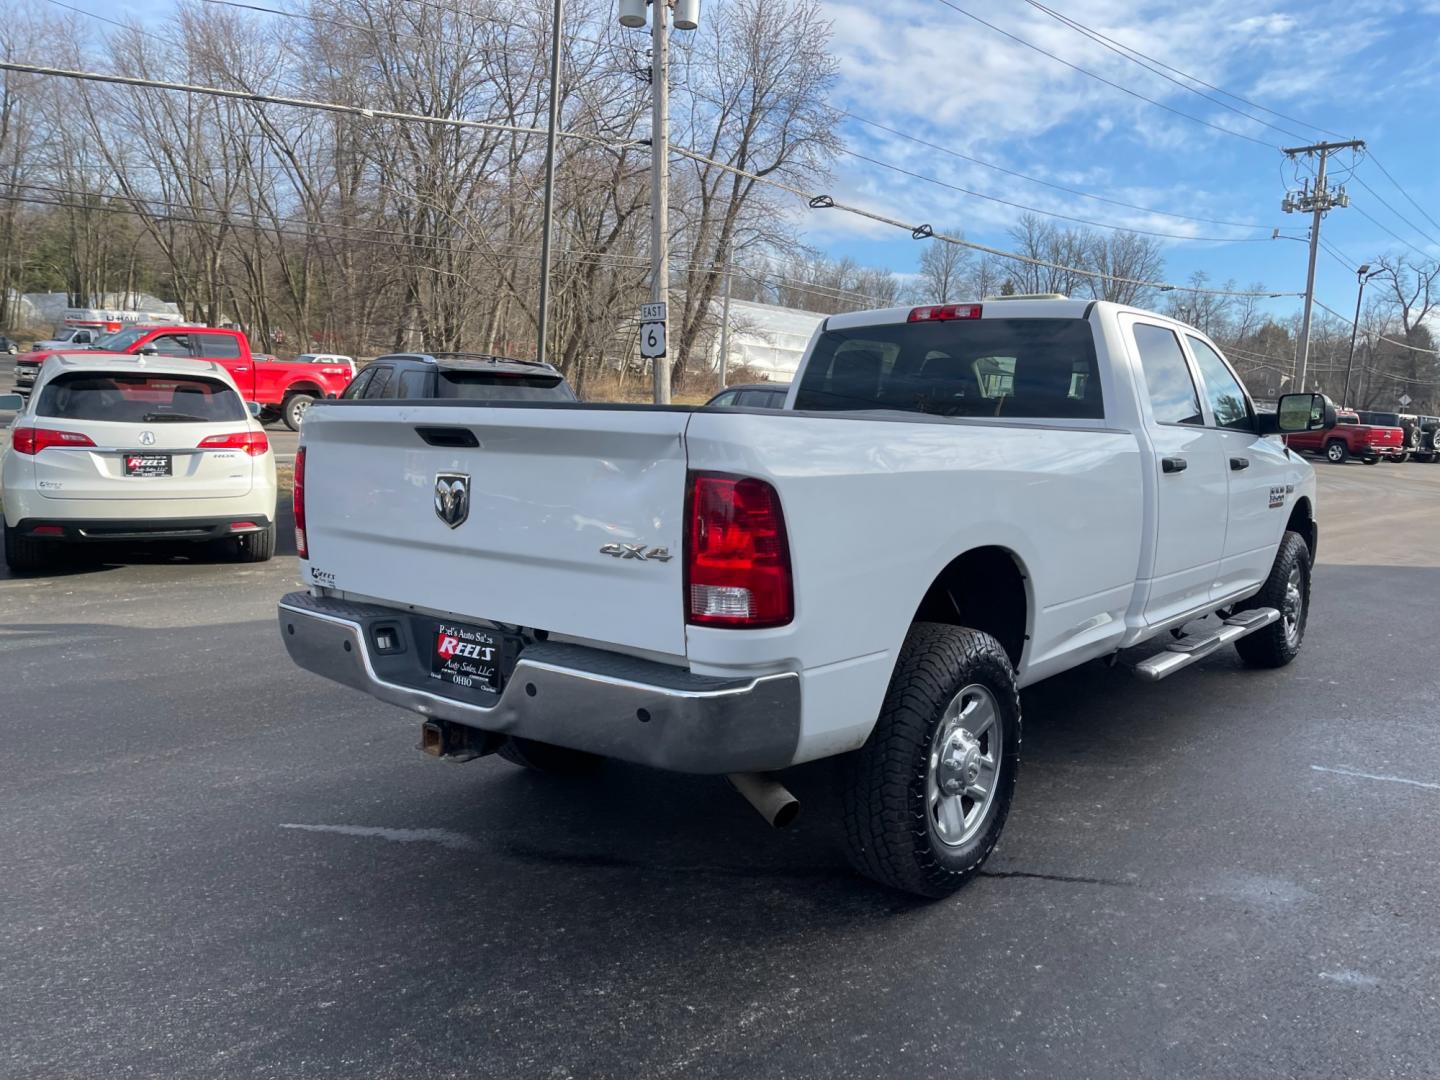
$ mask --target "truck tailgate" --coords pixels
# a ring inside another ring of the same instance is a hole
[[[306,580],[352,595],[497,623],[512,624],[680,657],[685,653],[681,550],[686,464],[683,433],[690,414],[685,410],[569,409],[349,403],[312,407],[304,421],[305,496],[309,558]],[[455,484],[449,477],[468,477],[468,514],[454,526],[443,520],[437,486]],[[472,437],[476,446],[436,445]],[[624,545],[652,557],[626,557]]]

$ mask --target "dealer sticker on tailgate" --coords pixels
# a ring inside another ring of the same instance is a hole
[[[502,650],[499,636],[478,628],[442,623],[436,625],[431,677],[461,687],[499,693],[502,682],[501,668]]]

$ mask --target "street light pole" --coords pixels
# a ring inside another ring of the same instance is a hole
[[[543,203],[542,248],[541,254],[536,358],[543,363],[547,361],[547,355],[555,175],[560,102],[559,97],[563,0],[554,0],[551,34],[549,100],[549,113],[547,133]]]
[[[1343,407],[1349,407],[1349,395],[1359,321],[1364,288],[1370,278],[1381,272],[1380,270],[1371,272],[1369,264],[1362,264],[1357,271],[1358,290],[1354,321],[1352,325],[1352,334],[1350,342],[1344,390],[1342,401]]]
[[[652,206],[651,221],[652,303],[664,305],[663,333],[666,355],[654,358],[652,365],[654,403],[667,406],[671,400],[669,351],[670,345],[668,310],[668,80],[668,5],[666,0],[654,0],[651,5],[652,51]]]

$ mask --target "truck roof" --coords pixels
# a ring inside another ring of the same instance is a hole
[[[981,305],[981,318],[1083,318],[1098,301],[1087,299],[1017,297],[990,297],[985,299],[958,302],[958,306]],[[843,329],[861,326],[880,325],[906,322],[917,304],[831,315],[825,324],[826,329]]]

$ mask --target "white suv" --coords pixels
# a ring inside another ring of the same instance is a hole
[[[272,558],[275,543],[276,467],[267,437],[223,367],[207,361],[78,353],[52,356],[43,365],[31,396],[10,426],[10,447],[0,459],[0,493],[3,497],[4,551],[7,564],[16,571],[42,570],[65,544],[120,540],[210,541],[237,561],[258,562]]]

